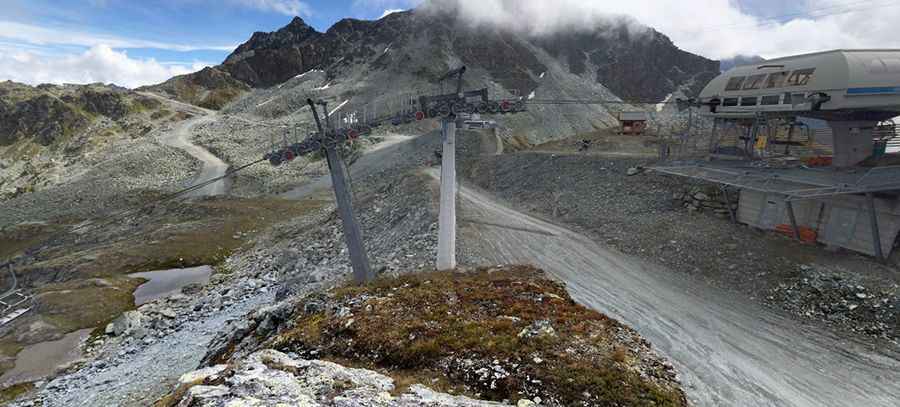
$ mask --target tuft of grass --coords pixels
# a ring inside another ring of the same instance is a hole
[[[1,389],[0,390],[0,404],[4,404],[9,403],[13,401],[19,397],[29,392],[34,389],[33,383],[21,383],[17,384]]]
[[[367,368],[385,370],[407,387],[413,379],[440,389],[462,392],[497,401],[539,396],[554,405],[685,406],[687,402],[674,377],[674,373],[656,365],[640,365],[642,358],[632,357],[631,352],[649,352],[649,347],[637,334],[614,320],[575,303],[561,284],[545,278],[539,270],[525,266],[509,266],[466,273],[438,272],[379,279],[367,285],[347,285],[330,290],[323,311],[307,314],[303,312],[302,300],[288,330],[266,341],[263,346],[338,360]],[[658,380],[641,376],[648,371]]]

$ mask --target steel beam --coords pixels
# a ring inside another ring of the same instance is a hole
[[[786,207],[791,224],[792,229],[795,239],[799,241],[802,241],[798,224],[796,220],[793,204],[790,200],[785,200]]]
[[[333,140],[327,140],[325,129],[320,120],[313,101],[308,100],[313,112],[320,136],[323,140],[326,157],[330,172],[339,214],[342,220],[343,232],[348,249],[353,270],[354,281],[358,283],[365,283],[375,278],[371,270],[363,240],[361,229],[355,217],[352,202],[351,190],[347,180],[346,168]],[[326,103],[322,103],[326,124],[330,124]]]
[[[731,203],[727,188],[725,185],[721,185],[721,189],[724,198],[726,202],[726,206],[728,210],[732,223],[736,224],[737,222],[735,211]]]
[[[441,169],[440,192],[439,232],[438,241],[437,270],[448,270],[456,268],[456,203],[457,189],[455,163],[455,154],[456,122],[452,116],[442,120],[442,162]]]
[[[868,202],[871,226],[872,237],[876,258],[880,261],[885,261],[882,249],[879,226],[877,219],[877,213],[875,209],[874,198],[873,193],[866,193],[866,197]]]

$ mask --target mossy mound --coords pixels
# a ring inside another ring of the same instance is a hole
[[[340,363],[384,371],[403,383],[420,382],[445,391],[497,401],[539,397],[545,405],[683,406],[687,404],[672,367],[663,361],[635,331],[610,318],[575,303],[562,285],[545,277],[541,271],[528,266],[508,266],[465,272],[439,272],[384,279],[362,286],[346,286],[297,300],[293,312],[271,338],[254,338],[261,348],[273,348],[314,359],[331,359]]]

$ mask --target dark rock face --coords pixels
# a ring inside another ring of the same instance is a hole
[[[43,94],[33,98],[18,102],[11,106],[5,102],[6,106],[0,112],[0,144],[5,145],[11,144],[23,137],[33,137],[36,142],[46,147],[64,135],[88,125],[88,119],[71,105],[59,99],[48,94]]]
[[[687,85],[688,94],[697,94],[707,82],[718,74],[718,62],[714,61],[680,50],[665,36],[649,28],[643,32],[635,32],[625,23],[621,25],[601,28],[592,33],[559,34],[536,41],[547,52],[566,62],[574,74],[586,73],[589,65],[595,67],[596,80],[625,100],[656,102],[683,85]]]
[[[31,140],[43,146],[49,146],[63,139],[71,141],[70,137],[83,130],[96,119],[104,117],[114,121],[125,129],[132,125],[127,119],[136,111],[157,109],[162,104],[154,99],[140,95],[123,88],[98,84],[88,85],[65,85],[61,86],[45,84],[33,87],[12,82],[0,83],[0,145],[10,145],[19,140]],[[76,145],[70,144],[66,148],[76,148]]]
[[[128,114],[128,104],[125,98],[122,94],[111,92],[100,92],[89,90],[79,95],[77,102],[84,107],[84,110],[93,114],[104,115],[113,119],[118,120]]]
[[[255,87],[268,87],[285,81],[300,72],[310,69],[324,62],[323,47],[315,44],[324,36],[305,23],[301,18],[295,17],[290,24],[272,33],[255,32],[247,42],[238,47],[219,68],[231,74],[232,77]]]
[[[273,87],[311,69],[324,69],[332,77],[339,77],[343,69],[354,66],[369,70],[401,70],[408,74],[432,80],[450,68],[447,64],[455,60],[472,67],[478,67],[487,71],[493,80],[507,88],[526,95],[538,86],[536,77],[547,70],[541,60],[543,51],[559,60],[574,74],[591,76],[624,99],[656,102],[677,89],[696,94],[720,70],[717,62],[680,50],[665,36],[649,28],[635,29],[635,23],[611,21],[601,24],[592,31],[538,36],[532,36],[496,27],[474,27],[458,19],[452,7],[423,7],[417,10],[394,13],[377,21],[343,19],[321,34],[296,16],[287,26],[270,33],[257,32],[246,42],[238,47],[217,69],[253,87]]]

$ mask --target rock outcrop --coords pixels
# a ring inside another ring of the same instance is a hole
[[[217,68],[207,67],[197,72],[174,77],[163,83],[137,89],[141,91],[149,91],[158,93],[174,99],[206,108],[217,110],[222,108],[229,102],[250,90],[249,86],[243,82],[235,79],[229,72]]]
[[[380,373],[364,369],[349,368],[332,362],[294,358],[278,351],[267,349],[255,353],[230,365],[216,365],[185,374],[180,378],[178,388],[158,404],[191,407],[279,405],[362,406],[430,406],[453,407],[501,406],[506,404],[479,400],[437,392],[420,384],[413,385],[399,395],[393,379]]]
[[[120,87],[99,84],[81,85],[45,85],[33,86],[8,81],[0,83],[0,200],[34,191],[54,181],[65,166],[80,159],[98,147],[119,139],[140,137],[148,133],[159,120],[168,118],[172,112],[164,110],[160,101]]]

